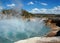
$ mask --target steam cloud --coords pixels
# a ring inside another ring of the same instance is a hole
[[[21,8],[21,4],[15,0],[15,3],[17,3],[18,4],[18,8],[17,7],[14,8],[14,10],[17,10],[18,13],[14,14],[14,16],[9,16],[15,12],[12,11],[12,13],[10,13],[10,15],[8,15],[7,13],[6,14],[2,14],[2,13],[0,14],[0,37],[2,37],[5,38],[11,41],[17,41],[18,40],[26,39],[26,38],[35,37],[35,36],[45,36],[47,32],[48,33],[50,30],[49,27],[45,26],[45,23],[44,23],[43,19],[40,19],[40,18],[33,18],[33,19],[31,19],[31,20],[30,19],[26,19],[24,21],[21,16],[18,15],[22,13],[20,13],[21,12],[19,8]],[[17,15],[18,17],[16,17]],[[29,20],[30,20],[30,21]],[[48,28],[48,29],[47,29]]]

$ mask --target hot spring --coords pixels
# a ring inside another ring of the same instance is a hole
[[[46,34],[47,34],[52,30],[47,26],[46,26],[44,21],[42,21],[44,20],[40,18],[36,18],[29,20],[31,19],[27,19],[23,20],[22,18],[17,19],[19,18],[13,18],[11,19],[1,19],[0,22],[0,43],[12,43],[16,41],[25,39],[33,37],[39,37],[46,36]]]

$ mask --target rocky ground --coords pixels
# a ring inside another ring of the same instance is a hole
[[[33,37],[35,38],[30,38],[25,40],[21,40],[14,43],[60,43],[60,37]]]
[[[46,23],[47,26],[51,26],[49,27],[53,30],[46,36],[51,37],[52,37],[56,35],[59,30],[60,32],[60,27],[59,23],[60,25],[60,20],[55,20],[49,19]]]

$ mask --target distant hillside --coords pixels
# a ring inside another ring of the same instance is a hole
[[[20,15],[26,18],[35,17],[51,17],[49,18],[54,17],[60,17],[60,13],[59,15],[57,14],[35,14],[29,13],[29,12],[25,10],[21,10],[21,14],[17,11],[12,9],[8,9],[10,10],[2,10],[2,14],[7,14],[8,15],[12,14],[12,16],[17,15],[19,13],[19,15]]]
[[[14,15],[18,13],[16,10],[10,9],[8,10],[2,10],[2,14],[9,14],[7,15],[11,14]]]

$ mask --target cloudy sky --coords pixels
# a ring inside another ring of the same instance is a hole
[[[0,0],[0,10],[4,9],[8,9],[16,7],[19,8],[17,9],[21,8],[28,11],[28,12],[35,13],[43,13],[56,14],[60,14],[60,0]]]

